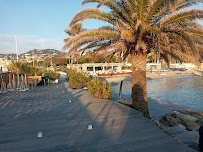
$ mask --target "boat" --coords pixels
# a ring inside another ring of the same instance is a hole
[[[203,74],[202,74],[199,72],[193,72],[193,74],[199,76],[203,76]]]
[[[97,73],[98,76],[109,76],[122,75],[131,75],[132,73],[132,71],[130,70],[123,70],[121,71],[107,71],[104,73]]]

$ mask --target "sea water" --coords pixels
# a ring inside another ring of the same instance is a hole
[[[147,82],[147,89],[148,97],[156,98],[161,99],[178,104],[188,107],[193,110],[203,111],[203,77],[199,76],[184,76],[182,77],[165,78],[161,79],[149,80]],[[124,81],[122,91],[122,96],[123,102],[125,102],[129,103],[130,98],[131,94],[131,83],[125,83]],[[119,86],[119,85],[115,86],[112,86],[113,93],[112,93],[115,98],[118,98]]]

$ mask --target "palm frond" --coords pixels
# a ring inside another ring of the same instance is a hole
[[[129,24],[132,24],[131,20],[129,20],[130,18],[129,14],[124,11],[118,4],[116,1],[112,0],[84,0],[82,3],[82,5],[89,3],[98,3],[97,9],[98,8],[103,5],[107,7],[112,10],[112,11],[115,15],[116,17],[117,15],[117,18],[122,20],[126,23],[125,24],[131,25]]]
[[[162,54],[169,54],[169,52],[178,58],[183,61],[183,58],[187,56],[198,58],[198,50],[203,43],[202,31],[202,27],[198,27],[198,25],[195,21],[195,19],[202,19],[203,10],[187,10],[180,12],[181,9],[200,3],[198,0],[83,0],[82,5],[90,3],[97,3],[97,8],[88,8],[81,11],[75,15],[69,24],[69,31],[75,24],[80,23],[87,19],[95,19],[104,21],[110,23],[111,25],[87,31],[83,31],[76,35],[64,45],[64,49],[68,49],[73,52],[83,52],[88,49],[93,49],[96,53],[101,51],[106,54],[112,55],[116,52],[123,52],[125,57],[126,57],[133,52],[140,53],[149,53],[152,49]],[[100,6],[104,6],[109,8],[111,12],[106,12],[99,9]]]
[[[139,11],[138,14],[139,20],[142,20],[143,18],[143,16],[146,12],[146,10],[149,4],[150,4],[150,0],[137,0],[137,6]]]
[[[191,6],[196,5],[200,3],[203,3],[202,0],[192,0],[188,1],[186,0],[182,0],[180,1],[176,1],[175,7],[176,6],[175,8],[174,8],[177,13],[180,10],[182,10]],[[158,23],[162,20],[166,18],[167,16],[171,16],[173,11],[172,10],[170,7],[165,7],[160,10],[160,11],[155,17],[153,24],[154,25]]]
[[[203,28],[188,28],[187,31],[188,32],[193,35],[201,38],[202,41],[203,39]]]
[[[137,15],[139,11],[137,5],[137,1],[135,0],[128,0],[129,3],[131,7],[130,8],[130,9],[133,15],[135,12]]]
[[[80,32],[85,30],[87,30],[82,28],[82,24],[80,23],[76,23],[78,24],[74,24],[70,29],[66,29],[65,32],[71,36],[74,36]]]
[[[69,48],[71,45],[74,46],[76,42],[77,43],[81,41],[85,41],[87,40],[89,42],[94,40],[95,39],[99,40],[103,41],[101,40],[114,39],[119,39],[120,35],[119,36],[118,32],[110,30],[102,29],[95,29],[93,30],[84,31],[78,34],[67,42],[66,43],[63,48],[64,49],[65,49]]]
[[[184,41],[183,40],[180,44],[179,42],[179,45],[182,45],[182,43],[185,43],[187,47],[187,45],[188,45],[190,49],[189,50],[190,53],[188,54],[192,54],[189,56],[193,56],[191,57],[195,58],[196,61],[199,61],[199,52],[196,47],[192,38],[190,36],[192,35],[188,35],[185,31],[182,31],[174,29],[175,30],[164,30],[164,32],[168,32],[177,35],[175,36],[180,36]],[[177,40],[176,38],[176,42],[177,44]]]
[[[152,22],[153,18],[162,10],[164,6],[168,1],[169,0],[153,0],[150,6],[149,7],[148,14],[145,18],[145,22],[148,23]]]
[[[183,11],[171,16],[166,19],[161,23],[161,27],[163,27],[169,24],[172,24],[177,23],[181,21],[182,22],[187,21],[191,21],[197,19],[202,19],[203,17],[203,10],[193,9],[192,9],[188,11]]]
[[[89,49],[93,49],[98,47],[101,46],[107,46],[111,45],[111,41],[94,41],[92,42],[88,44],[86,44],[88,45],[84,47],[79,50],[79,52],[83,52]]]
[[[183,1],[178,1],[176,9],[176,11],[182,10],[191,6],[196,5],[203,3],[203,1],[201,0],[189,0],[191,1],[185,0],[181,0]]]
[[[122,10],[127,14],[128,14],[129,17],[132,16],[131,7],[130,2],[129,4],[128,0],[121,0],[117,2],[117,3]]]
[[[82,11],[81,11],[75,15],[72,19],[69,24],[69,27],[71,27],[75,25],[76,23],[81,22],[82,22],[87,19],[96,19],[104,21],[109,23],[115,26],[120,27],[124,27],[124,24],[123,23],[119,21],[119,19],[114,17],[114,14],[110,13],[107,13],[103,11],[96,8],[88,8],[86,9]]]

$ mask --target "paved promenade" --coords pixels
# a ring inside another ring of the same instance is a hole
[[[192,152],[194,150],[179,142],[164,133],[153,123],[149,120],[143,117],[141,113],[113,101],[101,100],[96,99],[90,95],[87,90],[73,90],[68,87],[68,83],[61,79],[58,85],[42,86],[36,87],[26,92],[21,92],[0,94],[0,152],[82,152],[92,152],[101,151],[109,152],[113,151],[118,152],[124,152],[128,151],[137,152]],[[93,124],[93,130],[88,130],[88,124]],[[37,138],[38,132],[42,132],[43,136],[42,138]],[[72,103],[68,103],[71,98]]]

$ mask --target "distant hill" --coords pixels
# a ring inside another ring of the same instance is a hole
[[[33,60],[33,59],[41,61],[47,58],[50,58],[58,56],[59,53],[66,54],[63,52],[61,52],[57,50],[53,49],[42,49],[44,50],[38,49],[33,49],[35,50],[31,50],[25,53],[19,54],[18,56],[21,61],[23,61],[32,62]],[[16,54],[0,54],[0,58],[5,58],[9,60],[11,59],[15,59],[15,61],[17,57]]]
[[[59,54],[60,52],[60,51],[53,49],[43,49],[45,50],[37,49],[33,49],[35,50],[31,50],[25,53],[20,54],[20,55],[29,54],[35,55],[46,54]]]

